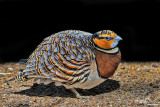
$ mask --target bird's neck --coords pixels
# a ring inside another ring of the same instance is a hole
[[[110,49],[104,49],[100,48],[97,46],[95,46],[95,49],[104,53],[109,54],[117,54],[119,52],[119,48],[118,47]]]
[[[95,49],[96,56],[97,68],[99,72],[99,75],[104,78],[107,78],[113,75],[115,71],[118,67],[118,66],[121,61],[121,54],[119,50],[117,53],[113,54],[108,54],[99,50]]]

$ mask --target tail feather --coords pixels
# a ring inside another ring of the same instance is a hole
[[[27,74],[26,76],[24,71],[23,73],[22,69],[19,74],[10,79],[5,81],[4,83],[7,83],[9,86],[9,82],[12,81],[17,80],[21,82],[28,80]]]

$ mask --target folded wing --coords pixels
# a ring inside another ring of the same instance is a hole
[[[28,63],[25,70],[24,71],[28,77],[35,77],[50,78],[54,81],[58,81],[62,83],[71,84],[78,82],[82,83],[86,81],[88,76],[90,72],[90,66],[91,62],[95,55],[94,54],[93,47],[90,40],[92,35],[91,33],[75,30],[66,30],[68,31],[63,31],[50,36],[47,38],[45,38],[43,42],[37,47],[35,51],[31,54],[27,63]]]

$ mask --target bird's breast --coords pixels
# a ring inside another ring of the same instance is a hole
[[[119,64],[121,61],[121,55],[120,51],[116,54],[112,54],[114,55],[110,54],[104,53],[100,51],[96,50],[95,49],[96,56],[97,66],[99,73],[101,77],[107,78],[113,75],[116,70],[117,69]]]

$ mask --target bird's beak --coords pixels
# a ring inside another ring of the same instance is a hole
[[[118,41],[123,40],[120,36],[116,35],[118,36],[114,39]]]

